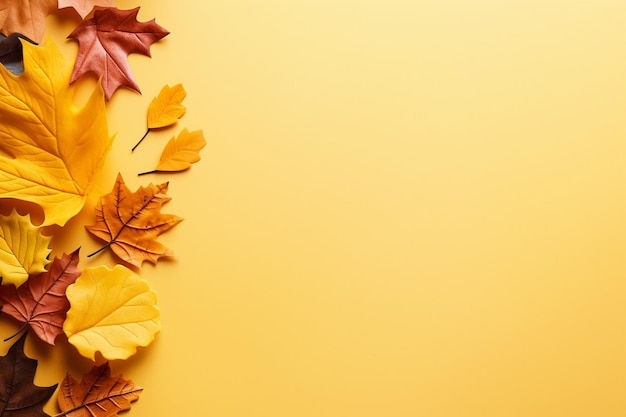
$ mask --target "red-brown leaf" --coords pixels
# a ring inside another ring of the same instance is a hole
[[[20,321],[29,325],[40,339],[52,345],[58,335],[63,333],[63,323],[66,317],[66,313],[70,306],[65,294],[67,287],[77,279],[80,273],[77,267],[79,259],[79,249],[70,254],[64,254],[61,259],[55,258],[46,272],[36,275],[32,275],[25,283],[17,288],[12,285],[5,285],[0,287],[0,300],[3,304],[2,311]]]
[[[107,101],[120,86],[125,86],[140,92],[139,88],[131,72],[127,56],[131,53],[140,53],[150,57],[150,45],[166,36],[169,32],[157,24],[154,19],[147,22],[137,22],[137,14],[140,7],[130,10],[120,10],[116,8],[108,8],[94,11],[94,17],[83,21],[68,37],[79,41],[79,50],[70,83],[74,82],[81,76],[90,72],[101,78]]]
[[[124,411],[131,408],[131,402],[136,401],[139,397],[143,389],[120,375],[116,377],[111,377],[108,362],[100,366],[94,366],[90,372],[84,376],[80,383],[68,374],[62,383],[57,401],[62,412],[54,417],[70,416],[75,417],[110,417],[117,416],[119,411]]]

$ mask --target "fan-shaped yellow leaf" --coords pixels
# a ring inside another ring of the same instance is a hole
[[[160,329],[160,311],[156,305],[156,294],[145,281],[126,267],[118,265],[112,270],[103,266],[86,269],[73,285],[69,286],[66,293],[71,305],[63,329],[70,343],[75,346],[81,355],[94,360],[96,352],[100,352],[105,359],[126,359],[135,353],[138,346],[146,346],[152,342],[156,334]]]
[[[41,228],[35,226],[31,223],[29,215],[22,216],[14,210],[9,216],[0,216],[0,275],[2,279],[2,284],[12,284],[19,286],[28,279],[29,274],[35,274],[45,272],[45,266],[50,262],[46,259],[50,252],[48,247],[51,237],[41,235]]]
[[[159,95],[152,100],[148,110],[147,124],[149,129],[159,128],[169,126],[175,123],[182,117],[187,108],[181,104],[187,94],[182,84],[178,84],[171,87],[167,85],[160,91]]]
[[[57,224],[62,226],[81,209],[95,176],[99,172],[113,140],[108,134],[103,90],[98,85],[83,108],[77,108],[73,102],[74,87],[69,86],[72,62],[63,58],[55,44],[49,40],[45,46],[36,46],[24,41],[23,48],[25,72],[20,76],[15,76],[0,64],[0,198],[12,198],[32,202],[41,206],[45,214],[44,225]]]

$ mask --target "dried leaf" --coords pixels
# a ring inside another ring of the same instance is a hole
[[[178,84],[171,87],[168,85],[164,86],[157,97],[153,99],[148,109],[147,124],[149,129],[165,127],[172,125],[178,121],[184,114],[187,108],[181,103],[186,96],[186,92],[182,84]]]
[[[17,211],[13,210],[9,216],[0,216],[0,273],[2,284],[11,284],[18,286],[25,282],[30,274],[45,272],[45,267],[48,263],[47,257],[50,253],[49,244],[52,237],[42,235],[41,228],[31,224],[30,215],[21,216]]]
[[[76,280],[80,274],[77,267],[79,260],[79,249],[69,255],[65,254],[60,258],[55,258],[46,272],[30,276],[26,283],[17,288],[13,286],[0,286],[0,300],[3,304],[2,311],[20,321],[29,325],[40,339],[52,345],[59,334],[63,334],[62,327],[66,317],[66,313],[70,306],[65,294],[66,288]]]
[[[33,383],[38,361],[25,356],[24,348],[26,333],[12,345],[6,356],[0,357],[0,416],[13,417],[49,417],[42,408],[55,391],[57,385],[46,387],[35,386]]]
[[[182,171],[190,168],[192,163],[198,162],[201,158],[199,152],[206,144],[202,131],[194,131],[190,133],[185,129],[179,134],[178,138],[172,137],[164,149],[161,155],[160,160],[155,170],[138,174],[141,175],[157,172],[169,172]]]
[[[8,36],[0,33],[0,61],[9,71],[15,75],[20,75],[24,72],[22,45],[20,39],[23,39],[31,43],[35,43],[32,40],[18,33],[13,33]]]
[[[58,9],[73,8],[80,16],[83,19],[92,11],[95,6],[108,7],[115,7],[115,0],[58,0]]]
[[[160,312],[156,304],[156,294],[144,280],[122,265],[118,265],[112,270],[103,266],[86,269],[73,285],[69,286],[66,293],[71,305],[63,329],[70,343],[75,346],[82,356],[95,360],[95,354],[99,351],[105,359],[126,359],[135,353],[138,346],[146,346],[151,343],[160,328]]]
[[[7,35],[17,32],[21,33],[37,42],[41,41],[44,32],[46,21],[46,17],[51,13],[57,10],[57,0],[0,0],[0,24],[1,32]]]
[[[75,417],[111,417],[118,416],[118,412],[131,409],[131,402],[138,400],[143,388],[136,385],[131,381],[124,379],[121,375],[111,378],[109,363],[107,362],[102,365],[93,367],[89,373],[84,375],[80,383],[68,374],[62,383],[60,389],[60,393],[57,398],[59,408],[63,411],[54,417],[70,416]]]
[[[49,41],[44,47],[23,43],[25,71],[19,78],[0,65],[0,198],[12,198],[32,202],[41,206],[45,214],[43,225],[57,224],[61,226],[81,210],[95,177],[98,173],[111,146],[112,140],[108,135],[107,123],[103,93],[98,86],[83,108],[78,108],[73,104],[74,87],[68,88],[70,73],[70,63],[64,59],[53,42]]]
[[[185,113],[186,107],[181,104],[186,96],[186,92],[182,84],[178,84],[170,88],[169,85],[163,87],[158,96],[153,99],[148,109],[147,122],[147,130],[143,136],[132,149],[133,152],[137,147],[145,138],[152,129],[160,128],[170,126],[176,123]]]
[[[122,85],[141,92],[131,72],[127,57],[131,53],[140,53],[150,57],[150,45],[166,36],[170,33],[157,24],[154,19],[147,22],[138,22],[136,18],[140,7],[130,10],[120,10],[116,8],[110,8],[94,11],[94,17],[83,21],[68,37],[79,41],[79,50],[71,80],[72,84],[81,76],[90,72],[101,78],[107,101],[111,98],[114,92]]]
[[[96,224],[86,227],[87,231],[108,243],[97,252],[110,247],[116,255],[126,262],[140,269],[142,262],[147,260],[155,264],[161,256],[172,256],[173,252],[157,241],[159,235],[178,224],[182,219],[173,215],[160,213],[161,206],[172,199],[167,195],[168,183],[161,184],[156,186],[151,184],[147,187],[141,187],[133,194],[124,183],[122,176],[119,173],[112,192],[102,197],[96,207]]]

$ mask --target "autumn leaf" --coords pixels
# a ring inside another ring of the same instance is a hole
[[[0,198],[12,198],[32,202],[41,206],[45,214],[43,225],[57,224],[62,226],[81,210],[95,177],[99,172],[112,143],[108,133],[105,105],[101,88],[97,87],[83,107],[78,109],[73,103],[74,87],[68,87],[71,68],[52,41],[48,41],[44,47],[23,43],[25,72],[19,78],[0,65]]]
[[[96,207],[96,224],[85,228],[95,236],[107,242],[104,247],[89,256],[93,255],[107,248],[111,248],[114,253],[124,261],[138,268],[146,261],[156,263],[161,256],[173,256],[173,252],[157,241],[160,234],[170,229],[180,222],[182,218],[173,215],[160,213],[161,206],[172,199],[166,195],[168,188],[168,183],[157,185],[150,184],[146,187],[141,187],[133,194],[124,183],[122,176],[119,173],[112,192],[102,197]]]
[[[115,7],[115,0],[58,0],[58,9],[73,8],[80,16],[83,19],[92,11],[95,6],[108,7]]]
[[[192,163],[199,162],[200,158],[199,152],[206,144],[202,131],[198,131],[188,132],[187,129],[183,129],[177,138],[172,137],[164,149],[161,155],[160,160],[155,170],[141,173],[137,175],[144,175],[157,172],[171,172],[182,171],[190,168]]]
[[[16,32],[21,33],[37,42],[41,41],[44,32],[46,21],[46,17],[51,13],[57,10],[57,0],[0,0],[0,31],[6,35],[9,35]]]
[[[61,258],[54,259],[46,272],[36,275],[32,275],[26,282],[18,288],[10,285],[0,287],[0,300],[3,304],[2,311],[23,323],[30,326],[39,338],[49,344],[53,345],[57,336],[63,333],[62,327],[66,317],[66,313],[70,306],[65,294],[66,288],[76,280],[80,274],[77,267],[79,260],[79,249],[68,255],[64,254]]]
[[[13,33],[8,36],[0,33],[0,61],[9,71],[15,75],[21,75],[24,70],[23,61],[22,44],[20,40],[21,38],[31,43],[35,43],[33,41],[18,33]]]
[[[153,98],[148,110],[147,121],[147,129],[144,135],[132,149],[133,152],[137,147],[145,138],[152,129],[160,128],[174,125],[184,114],[187,108],[181,104],[187,94],[182,84],[178,84],[172,87],[164,86],[157,97]]]
[[[68,374],[62,383],[60,389],[60,393],[57,398],[58,406],[63,411],[53,417],[69,416],[74,417],[109,417],[118,416],[118,412],[129,410],[132,402],[137,401],[144,388],[135,385],[131,380],[124,379],[122,375],[111,377],[109,363],[107,362],[99,366],[94,366],[88,374],[84,375],[80,383]]]
[[[140,53],[150,57],[150,45],[168,35],[168,31],[156,24],[154,19],[147,22],[137,22],[138,7],[131,10],[120,10],[116,8],[110,8],[94,11],[94,17],[83,21],[68,37],[79,41],[79,49],[71,80],[71,84],[86,73],[91,72],[100,78],[105,92],[106,99],[110,100],[114,92],[122,85],[141,92],[131,72],[127,57],[131,53]]]
[[[51,237],[41,234],[41,227],[37,227],[32,224],[29,215],[23,216],[13,210],[9,216],[0,216],[0,274],[2,284],[11,284],[18,286],[25,282],[30,274],[45,272],[45,267],[48,263],[47,257],[50,252],[49,245]]]
[[[49,417],[43,410],[43,407],[55,391],[57,385],[46,387],[40,387],[33,384],[35,374],[37,366],[37,361],[26,356],[24,350],[26,333],[12,345],[6,356],[0,357],[0,416],[13,417]]]
[[[96,352],[100,352],[105,359],[126,359],[135,353],[138,346],[146,346],[151,343],[160,328],[160,312],[156,304],[156,294],[144,280],[122,265],[116,265],[112,270],[104,266],[87,268],[75,282],[68,287],[66,294],[71,306],[67,314],[63,329],[70,343],[75,346],[81,355],[94,360]]]

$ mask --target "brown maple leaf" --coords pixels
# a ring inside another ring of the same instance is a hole
[[[0,0],[0,31],[6,35],[18,32],[28,37],[36,42],[40,42],[44,32],[47,16],[58,9],[57,0]]]
[[[80,383],[68,374],[61,385],[60,392],[57,399],[61,412],[53,417],[71,416],[76,417],[109,417],[118,416],[119,411],[129,410],[132,402],[138,399],[143,389],[120,375],[116,377],[110,377],[109,362],[102,365],[93,367],[90,372],[83,377]]]
[[[150,45],[168,35],[168,31],[155,23],[155,19],[145,22],[136,21],[139,7],[131,10],[120,10],[116,8],[109,8],[94,11],[94,17],[83,21],[68,37],[79,41],[79,49],[70,83],[74,82],[83,75],[90,72],[101,78],[107,101],[120,86],[125,86],[140,92],[139,88],[130,69],[127,56],[131,53],[140,53],[150,57]]]
[[[126,262],[138,268],[145,260],[155,263],[161,256],[172,256],[173,252],[157,241],[160,234],[168,230],[180,222],[182,218],[173,215],[160,213],[161,206],[172,199],[167,195],[168,183],[157,185],[151,184],[147,187],[141,187],[133,194],[124,183],[122,176],[119,173],[112,192],[102,197],[96,207],[96,224],[85,227],[90,233],[107,242],[106,246],[88,256],[92,256],[101,251],[110,247],[116,255]]]
[[[25,283],[17,288],[13,285],[0,286],[0,300],[3,304],[2,311],[7,314],[24,323],[24,329],[28,324],[40,339],[52,345],[58,335],[63,333],[63,323],[66,317],[66,313],[70,306],[65,294],[68,285],[72,284],[81,275],[77,267],[79,259],[79,249],[70,254],[65,254],[60,258],[55,258],[46,272],[36,275],[31,275]]]
[[[115,0],[58,0],[58,9],[73,8],[80,16],[83,19],[92,11],[95,6],[110,7],[115,6]]]
[[[0,357],[0,416],[15,417],[49,417],[43,410],[43,407],[54,392],[57,385],[46,387],[40,387],[33,384],[35,374],[37,366],[37,361],[26,356],[24,352],[24,346],[26,335],[25,333],[19,340],[12,345],[6,356]]]

